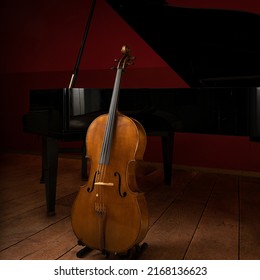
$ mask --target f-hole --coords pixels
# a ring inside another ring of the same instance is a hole
[[[122,193],[121,190],[121,177],[119,173],[117,172],[115,172],[114,175],[115,176],[119,177],[118,178],[118,191],[120,196],[122,197],[126,197],[127,193],[125,192]]]
[[[88,192],[91,193],[93,191],[96,179],[96,176],[101,173],[98,171],[96,171],[94,177],[92,184],[92,185],[91,189],[89,186],[87,189]]]

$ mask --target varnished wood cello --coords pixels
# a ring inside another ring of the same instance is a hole
[[[105,252],[114,253],[122,253],[126,252],[141,242],[144,238],[148,229],[148,212],[144,193],[139,191],[136,181],[135,171],[137,161],[142,160],[146,145],[146,136],[145,131],[139,122],[124,115],[118,112],[117,107],[121,77],[122,72],[128,65],[133,63],[134,57],[130,57],[130,51],[127,46],[123,46],[121,51],[122,57],[118,62],[116,75],[111,102],[108,114],[102,115],[95,119],[89,127],[86,135],[87,157],[91,160],[91,165],[88,183],[81,187],[75,200],[71,211],[72,227],[80,243],[92,249],[97,249]]]

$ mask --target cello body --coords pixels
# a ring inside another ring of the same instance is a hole
[[[110,114],[102,115],[95,119],[89,127],[86,136],[87,156],[90,161],[90,170],[88,182],[85,185],[81,186],[73,205],[71,215],[73,231],[81,243],[92,249],[96,249],[108,252],[119,253],[126,252],[144,239],[148,230],[148,212],[144,193],[139,191],[136,180],[135,170],[137,162],[142,160],[146,145],[146,134],[140,123],[132,119],[121,114],[114,107],[113,127],[109,133],[108,128],[112,118]]]

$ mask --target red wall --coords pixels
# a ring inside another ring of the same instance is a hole
[[[59,0],[53,1],[49,0],[43,1],[27,0],[23,1],[11,0],[3,4],[0,13],[0,35],[1,41],[0,64],[1,98],[0,113],[1,149],[34,151],[40,149],[40,137],[23,133],[21,119],[24,114],[28,112],[29,99],[28,95],[29,89],[66,87],[68,86],[81,41],[90,6],[90,1],[82,0],[71,1]],[[144,41],[102,0],[98,0],[80,68],[78,87],[113,87],[115,72],[109,69],[113,64],[113,60],[119,56],[122,44],[128,44],[137,58],[135,65],[128,68],[122,82],[122,87],[187,87],[184,81],[158,57]],[[177,134],[175,138],[174,157],[175,164],[254,171],[260,171],[260,144],[251,142],[245,137],[230,137],[207,135]],[[161,161],[161,149],[158,137],[149,137],[145,158],[148,160]],[[235,1],[233,8],[237,9],[244,8],[244,1]],[[190,6],[193,1],[181,1],[181,4]],[[180,1],[169,0],[169,2],[179,4]],[[224,5],[228,5],[228,1],[222,1]],[[255,5],[254,11],[258,11]]]

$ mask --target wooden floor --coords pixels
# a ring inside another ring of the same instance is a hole
[[[163,185],[163,172],[161,166],[146,163],[139,171],[139,184],[146,193],[146,197],[149,209],[149,231],[145,239],[149,246],[140,257],[140,259],[204,259],[209,260],[218,259],[228,260],[244,259],[260,259],[260,178],[189,171],[174,170],[172,186]],[[41,158],[37,155],[11,154],[1,154],[0,187],[0,205],[1,209],[0,222],[0,259],[77,259],[76,252],[81,249],[73,233],[70,220],[71,205],[79,187],[82,183],[81,178],[81,161],[76,158],[59,158],[56,211],[56,215],[52,217],[46,217],[44,186],[38,183],[41,172]],[[84,259],[104,259],[103,255],[98,251],[93,251]]]

